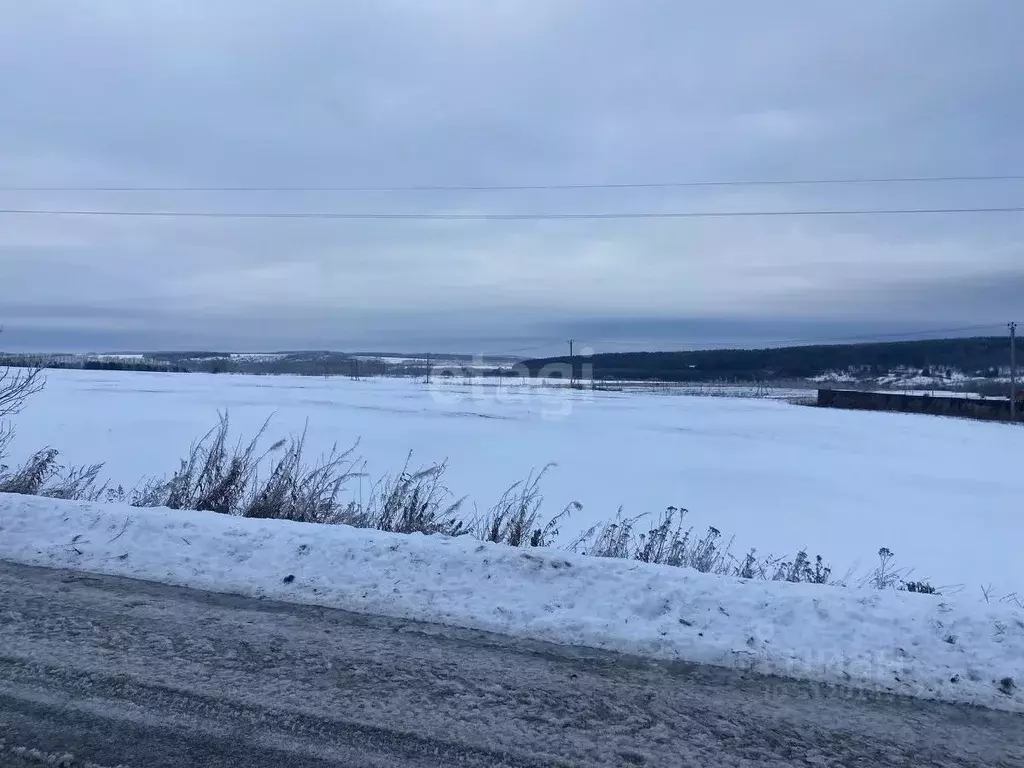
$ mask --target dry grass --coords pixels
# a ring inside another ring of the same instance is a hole
[[[544,547],[553,545],[559,534],[558,524],[572,512],[582,509],[582,505],[574,501],[565,506],[562,510],[545,523],[540,511],[543,503],[543,496],[540,491],[540,482],[555,465],[550,463],[537,473],[531,472],[525,480],[514,483],[503,494],[497,503],[482,517],[477,519],[473,532],[477,539],[517,547]]]
[[[66,468],[60,465],[56,449],[40,450],[16,470],[0,465],[0,492],[48,496],[56,498],[128,503],[134,506],[200,510],[243,517],[353,526],[395,533],[464,536],[515,547],[559,547],[560,523],[583,507],[572,501],[549,519],[543,513],[542,481],[554,464],[511,485],[483,515],[464,511],[465,498],[456,496],[445,484],[446,463],[410,468],[411,455],[400,472],[377,481],[365,496],[351,492],[353,482],[366,477],[355,446],[341,452],[336,447],[312,460],[307,457],[305,432],[262,448],[269,423],[265,423],[251,440],[231,442],[229,416],[221,414],[216,426],[192,445],[171,476],[148,480],[130,490],[109,487],[98,480],[102,465]],[[821,555],[811,558],[803,548],[792,558],[758,554],[754,549],[739,557],[733,553],[733,540],[712,526],[699,535],[685,524],[687,509],[670,506],[658,515],[625,516],[621,508],[612,519],[588,529],[566,548],[590,556],[635,560],[745,579],[845,585],[849,579],[836,580]],[[879,566],[856,586],[924,593],[937,593],[927,581],[910,581],[908,570],[896,567],[891,551],[881,548]]]
[[[741,560],[732,551],[734,537],[725,540],[720,530],[711,526],[700,536],[695,535],[692,527],[683,527],[687,509],[670,506],[654,519],[644,515],[625,517],[620,509],[613,520],[591,527],[569,546],[574,551],[594,556],[626,559],[693,569],[700,572],[749,579],[830,584],[831,568],[825,565],[820,554],[812,561],[803,549],[792,559],[769,555],[760,557],[755,550],[749,550]]]

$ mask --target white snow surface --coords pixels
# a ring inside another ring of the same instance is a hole
[[[854,383],[862,380],[864,377],[853,373],[841,371],[828,371],[828,372],[809,378],[808,381],[819,383],[835,382],[846,383]]]
[[[916,388],[923,389],[946,383],[962,383],[967,378],[963,376],[953,377],[932,376],[917,374],[905,374],[897,373],[879,377],[875,380],[879,384],[894,387]]]
[[[457,497],[467,496],[467,511],[488,509],[508,486],[550,462],[558,464],[543,478],[544,512],[549,518],[574,499],[584,506],[559,525],[566,542],[591,525],[611,519],[621,504],[626,515],[657,514],[670,504],[686,508],[696,536],[712,525],[734,540],[737,556],[754,546],[760,553],[792,556],[804,546],[812,557],[820,552],[840,579],[852,568],[861,576],[877,566],[880,546],[892,550],[898,566],[913,568],[912,578],[929,580],[947,594],[958,584],[971,599],[981,599],[981,587],[991,585],[993,595],[1024,594],[1024,470],[1024,430],[1007,425],[930,416],[812,408],[767,399],[700,397],[638,392],[577,391],[504,381],[504,385],[400,379],[372,379],[47,370],[47,385],[16,418],[17,435],[8,463],[18,462],[45,445],[58,448],[65,464],[105,463],[103,476],[130,489],[145,477],[173,473],[190,443],[215,425],[218,409],[230,412],[233,436],[250,438],[269,416],[268,441],[303,431],[308,419],[308,454],[311,459],[334,444],[346,449],[357,440],[369,477],[350,489],[355,496],[381,475],[400,471],[411,450],[413,466],[449,460],[446,482]]]
[[[551,550],[519,550],[469,539],[390,534],[347,527],[246,519],[201,512],[146,509],[0,494],[0,558],[20,563],[123,576],[195,588],[339,608],[357,612],[427,621],[556,643],[601,648],[661,659],[687,661],[1024,712],[1024,612],[1005,606],[992,606],[925,595],[721,578],[678,568],[588,557]]]

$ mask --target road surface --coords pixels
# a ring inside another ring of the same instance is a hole
[[[654,663],[595,651],[559,647],[443,627],[103,577],[0,563],[0,766],[60,765],[144,768],[386,766],[713,766],[1024,766],[1024,716],[835,689],[690,665]]]

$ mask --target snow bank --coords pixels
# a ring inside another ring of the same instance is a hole
[[[608,649],[662,659],[681,660],[1024,712],[1024,612],[1007,607],[946,600],[940,597],[722,578],[669,567],[587,557],[550,550],[519,550],[469,539],[398,535],[349,528],[235,518],[209,513],[72,502],[0,494],[0,558],[21,563],[125,576],[183,586],[339,608],[352,611],[435,622],[558,643]]]

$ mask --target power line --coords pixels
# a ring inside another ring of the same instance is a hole
[[[0,209],[0,215],[103,217],[159,218],[251,219],[394,220],[483,221],[560,220],[684,219],[799,217],[940,215],[994,213],[1023,213],[1024,206],[997,207],[870,209],[778,210],[643,212],[568,213],[401,213],[307,212],[145,211],[50,209]]]
[[[197,192],[331,192],[362,193],[508,191],[695,188],[706,187],[848,185],[1012,181],[1024,181],[1024,175],[966,175],[783,179],[707,180],[610,183],[525,184],[521,185],[425,185],[389,186],[192,186],[0,186],[0,191],[7,192]]]

